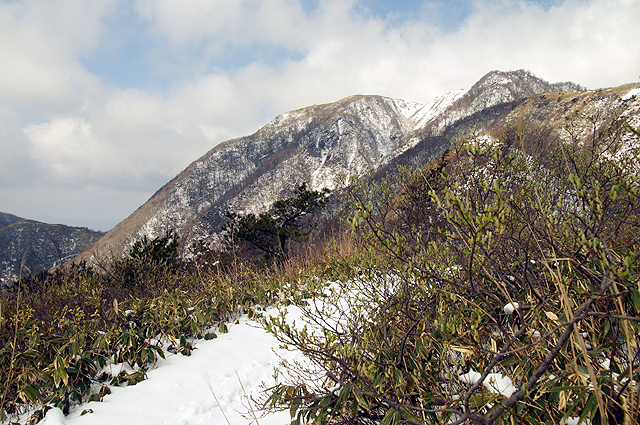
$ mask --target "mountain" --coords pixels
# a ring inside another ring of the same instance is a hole
[[[8,285],[21,276],[32,274],[54,267],[73,258],[88,248],[101,238],[105,234],[84,228],[72,227],[59,224],[48,224],[22,218],[9,214],[0,212],[0,287]]]
[[[8,226],[23,219],[14,215],[6,213],[0,212],[0,229],[4,227]]]
[[[444,111],[429,108],[430,104],[425,107],[436,113],[429,116],[429,120],[422,119],[421,125],[418,126],[417,132],[420,138],[439,136],[447,128],[461,119],[471,116],[483,110],[521,98],[547,92],[573,92],[584,91],[585,88],[577,84],[569,82],[551,84],[524,70],[507,72],[493,71],[484,76],[468,90],[462,90],[448,95],[455,97],[451,103]]]
[[[639,84],[631,84],[607,89],[566,91],[570,88],[577,88],[569,83],[555,84],[545,88],[563,89],[532,94],[506,102],[493,101],[483,108],[474,93],[485,77],[455,103],[437,119],[451,124],[444,125],[436,124],[422,128],[418,143],[398,156],[393,163],[380,168],[379,173],[393,172],[397,165],[416,167],[423,166],[452,145],[452,141],[464,139],[472,135],[481,136],[486,135],[496,138],[505,130],[522,131],[526,136],[524,141],[530,143],[541,143],[540,138],[569,141],[573,138],[583,138],[596,129],[599,131],[615,120],[627,122],[636,128],[640,127],[640,93],[638,89]],[[475,102],[476,107],[467,109],[467,114],[460,116],[458,111]],[[479,95],[487,98],[492,90]]]
[[[142,236],[154,238],[173,228],[181,237],[184,251],[194,241],[205,237],[215,241],[226,211],[231,210],[243,213],[265,211],[275,200],[290,196],[297,185],[305,181],[313,191],[323,188],[335,189],[339,182],[337,176],[394,170],[397,164],[423,166],[441,154],[457,140],[471,133],[498,132],[525,122],[552,122],[560,133],[566,124],[599,109],[608,110],[600,116],[609,116],[617,108],[627,108],[630,100],[623,100],[625,89],[589,91],[574,83],[549,83],[524,70],[507,72],[493,71],[486,75],[469,89],[446,94],[426,104],[422,104],[378,96],[352,96],[330,104],[316,105],[282,114],[254,134],[222,143],[205,154],[159,190],[143,205],[99,240],[82,259],[105,255],[122,255]]]

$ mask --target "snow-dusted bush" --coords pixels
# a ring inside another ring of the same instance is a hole
[[[271,319],[267,324],[282,342],[305,352],[310,362],[291,368],[298,376],[271,389],[268,406],[290,409],[294,423],[344,424],[505,423],[566,423],[567,419],[603,423],[636,423],[638,418],[640,353],[638,349],[640,298],[638,283],[640,279],[640,180],[623,165],[639,161],[638,157],[615,162],[606,159],[621,133],[604,130],[597,141],[581,145],[543,144],[532,150],[524,131],[506,133],[498,144],[467,142],[432,166],[415,174],[405,170],[401,184],[371,180],[354,187],[350,192],[351,214],[348,220],[361,253],[356,272],[333,284],[334,291],[322,300],[323,305],[309,304],[305,309],[308,327],[290,326],[282,317]]]

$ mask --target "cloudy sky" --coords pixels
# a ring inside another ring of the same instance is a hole
[[[640,73],[640,0],[160,0],[0,0],[0,211],[43,221],[107,230],[126,217],[182,169],[223,140],[250,134],[282,112],[315,104],[331,102],[353,94],[378,94],[424,103],[445,92],[469,87],[490,70],[528,69],[547,81],[574,81],[593,89],[638,81]]]

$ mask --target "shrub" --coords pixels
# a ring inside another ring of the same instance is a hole
[[[229,320],[241,310],[246,311],[257,304],[275,301],[274,283],[238,262],[226,274],[213,270],[203,272],[185,267],[176,258],[177,238],[172,232],[162,237],[137,243],[129,255],[102,266],[101,272],[79,265],[73,265],[23,280],[11,290],[0,291],[0,420],[22,417],[31,407],[37,409],[30,419],[35,422],[43,418],[46,410],[53,406],[68,412],[71,406],[82,402],[101,400],[109,391],[109,385],[134,385],[145,378],[148,366],[163,357],[167,351],[189,355],[194,348],[192,343],[195,338],[215,336],[209,328]],[[105,365],[109,363],[128,363],[132,371],[115,376],[102,372]]]
[[[392,182],[370,182],[354,188],[350,195],[354,213],[349,219],[357,243],[363,248],[359,275],[333,283],[321,302],[301,306],[308,327],[291,327],[282,315],[266,323],[282,342],[301,350],[310,359],[306,367],[290,365],[293,378],[270,389],[266,406],[290,409],[294,423],[346,424],[439,423],[561,423],[573,415],[593,423],[636,423],[639,405],[640,359],[638,349],[640,295],[638,291],[640,242],[640,181],[634,171],[639,159],[637,150],[620,150],[629,134],[603,129],[598,140],[580,145],[554,144],[531,151],[523,132],[506,132],[499,141],[474,138],[441,159],[440,164],[416,173],[404,171],[399,193]]]

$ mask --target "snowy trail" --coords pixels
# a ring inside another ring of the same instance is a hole
[[[112,394],[106,396],[103,402],[85,403],[65,418],[59,409],[51,409],[42,423],[48,425],[95,425],[118,424],[147,425],[195,425],[228,424],[234,425],[255,423],[242,388],[251,396],[259,397],[263,381],[267,387],[275,383],[273,373],[280,360],[275,352],[288,359],[299,358],[300,354],[288,352],[278,349],[278,341],[256,322],[243,317],[238,324],[228,324],[229,332],[209,341],[199,340],[191,356],[167,354],[167,359],[157,363],[156,367],[148,372],[148,379],[130,387],[111,387]],[[282,425],[290,422],[289,412],[277,412],[261,417],[257,411],[259,425]],[[207,377],[220,404],[217,403],[207,384]],[[81,411],[89,409],[93,412],[81,416]]]

